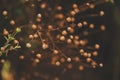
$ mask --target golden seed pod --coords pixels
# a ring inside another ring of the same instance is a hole
[[[13,20],[11,20],[10,23],[11,25],[15,25],[15,21]]]
[[[80,29],[83,25],[83,24],[79,22],[77,25]]]
[[[31,4],[31,8],[32,6],[34,9],[35,5],[36,4]]]
[[[68,27],[67,30],[69,31],[73,28],[70,27]]]
[[[57,77],[55,77],[54,80],[61,80]]]
[[[57,39],[60,39],[60,36],[62,35],[58,34],[56,36]]]
[[[101,25],[100,28],[103,32],[104,31],[106,30],[106,27],[103,25]]]
[[[91,65],[94,66],[96,66],[98,64],[94,61],[92,61]]]
[[[36,62],[34,63],[39,63],[41,61],[38,59],[33,60]]]
[[[96,52],[95,50],[92,54],[94,55],[92,56],[97,56],[98,54],[97,50]]]
[[[60,36],[60,40],[62,41],[65,41],[65,36]]]
[[[88,56],[87,52],[84,52],[83,55],[84,57],[88,57]]]
[[[57,19],[63,19],[64,17],[64,15],[60,13],[58,15],[57,13],[54,17]]]
[[[5,28],[3,31],[3,35],[8,35],[9,33]]]
[[[79,57],[75,57],[74,59],[77,63],[78,61],[79,63],[80,59]]]
[[[38,15],[37,13],[37,17],[40,18],[43,16],[39,13]]]
[[[47,3],[42,3],[40,6],[41,9],[45,9],[47,5],[45,4]]]
[[[73,8],[78,8],[78,5],[77,4],[73,4]]]
[[[96,68],[97,67],[93,65],[92,68]]]
[[[74,44],[77,45],[81,44],[78,42],[80,41],[75,40],[74,39]]]
[[[25,58],[22,54],[20,57],[19,55],[19,59],[23,60]]]
[[[100,11],[100,16],[104,16],[105,12],[104,14],[104,11]]]
[[[8,11],[4,10],[2,13],[3,17],[4,16],[8,15]]]
[[[79,51],[80,53],[84,53],[84,49],[80,49]]]
[[[48,44],[44,43],[42,45],[42,49],[46,49],[50,46]]]
[[[72,69],[73,65],[72,64],[68,64],[67,67],[68,69]]]
[[[99,44],[95,44],[95,49],[99,49],[100,47],[100,45]]]
[[[68,62],[71,62],[72,60],[69,56],[67,59]]]
[[[37,22],[41,22],[41,18],[38,18],[37,16],[36,20]]]
[[[103,63],[100,63],[99,66],[102,67],[103,67]]]
[[[33,25],[31,26],[33,30],[37,29],[37,26],[35,24],[31,24]]]
[[[95,6],[94,4],[90,4],[89,6],[92,10],[93,8],[94,10]]]
[[[33,34],[34,38],[38,38],[38,34],[34,34],[34,36]]]
[[[55,54],[58,54],[59,52],[59,51],[55,49],[56,50],[53,50],[54,55]]]
[[[62,7],[61,6],[57,6],[57,10],[62,10]]]
[[[77,68],[81,71],[84,70],[84,66],[81,65]]]
[[[31,44],[30,43],[26,43],[26,47],[29,48],[31,47]]]
[[[48,25],[48,29],[51,30],[53,30],[53,26],[52,25]]]
[[[85,46],[86,45],[86,41],[82,40],[79,41],[80,45]]]
[[[91,53],[86,54],[89,56],[87,57],[91,57]]]
[[[75,37],[72,35],[70,35],[70,39],[73,39]]]
[[[67,30],[68,31],[71,33],[75,32],[74,31],[74,29],[70,27],[68,27]]]
[[[87,58],[86,60],[87,62],[91,62],[93,60],[91,58]]]
[[[83,21],[83,25],[85,26],[88,25],[87,21]]]
[[[3,63],[6,61],[3,59],[1,59],[0,62]]]
[[[73,20],[69,17],[67,17],[66,20],[67,22],[71,22]]]
[[[80,10],[78,8],[75,8],[74,10],[77,14]]]
[[[56,64],[56,66],[60,66],[62,64],[58,61],[54,64]]]
[[[90,3],[86,3],[87,6],[90,6]]]
[[[95,25],[94,27],[94,24],[90,24],[89,27],[92,29],[94,29]]]
[[[33,39],[35,37],[33,35],[29,35],[29,39]]]
[[[79,36],[76,36],[74,37],[76,41],[77,40],[79,39]]]
[[[65,62],[65,58],[61,58],[60,60],[62,63]]]
[[[71,19],[71,22],[74,22],[75,20],[75,18],[73,16]]]
[[[62,35],[67,35],[67,31],[65,30],[63,30],[62,33]]]
[[[71,11],[70,13],[73,17],[76,13],[75,11]]]
[[[42,56],[39,52],[38,54],[37,52],[36,57],[40,59]]]
[[[14,40],[14,44],[19,44],[19,41],[18,40]]]
[[[67,43],[70,44],[72,43],[72,40],[71,39],[67,39]]]
[[[0,48],[1,51],[5,51],[5,48],[3,47]]]

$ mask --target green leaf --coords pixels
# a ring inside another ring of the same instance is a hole
[[[3,37],[7,40],[9,39],[5,36]]]

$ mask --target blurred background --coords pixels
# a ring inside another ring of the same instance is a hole
[[[5,63],[7,64],[0,63],[0,70],[1,74],[0,76],[0,80],[120,80],[120,0],[114,0],[116,1],[110,0],[111,1],[100,5],[93,10],[94,11],[101,9],[105,11],[105,16],[101,18],[94,18],[97,19],[93,22],[97,24],[103,23],[102,24],[106,25],[106,30],[105,32],[95,33],[95,34],[92,40],[97,40],[97,41],[102,43],[100,59],[97,60],[101,60],[102,63],[103,61],[104,67],[102,68],[90,69],[88,68],[82,71],[79,71],[75,69],[73,69],[63,72],[62,70],[52,66],[42,65],[44,64],[37,66],[39,67],[35,67],[27,66],[31,63],[27,61],[27,60],[23,62],[17,59],[17,58],[19,55],[17,52],[12,54],[9,54],[7,57],[3,55],[4,56],[0,56],[0,59],[5,59],[10,60]],[[9,30],[15,29],[9,24],[9,21],[13,19],[16,21],[16,25],[15,26],[27,25],[30,21],[28,20],[34,21],[34,14],[36,14],[38,10],[37,9],[35,10],[30,7],[29,6],[30,3],[28,4],[25,3],[25,0],[0,0],[0,33],[1,33],[4,28],[7,28]],[[60,3],[67,7],[67,5],[72,4],[70,3],[76,2],[81,3],[81,4],[90,0],[65,0]],[[9,11],[9,15],[11,16],[4,18],[4,16],[2,15],[2,11],[5,10]],[[8,79],[3,79],[2,72],[5,72],[4,74],[8,74],[9,73],[6,73],[10,68],[10,70],[9,74]],[[4,43],[5,42],[2,35],[0,34],[0,45],[1,47]],[[85,13],[83,13],[84,14],[88,13],[90,11],[85,11]],[[52,0],[48,0],[46,1],[51,1],[52,3]],[[91,0],[93,1],[98,1],[96,0]],[[54,2],[51,4],[55,4]],[[81,14],[79,15],[82,15],[82,13]],[[3,67],[4,65],[4,69]],[[10,67],[11,65],[11,69]],[[39,73],[39,77],[38,75]]]

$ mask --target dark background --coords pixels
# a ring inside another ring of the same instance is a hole
[[[48,76],[49,79],[48,80],[53,80],[54,77],[57,76],[62,80],[120,80],[120,5],[120,1],[119,0],[115,0],[115,3],[107,3],[103,5],[98,6],[95,10],[101,9],[105,10],[105,17],[100,20],[100,22],[101,22],[107,26],[107,30],[105,32],[98,34],[99,38],[93,38],[99,41],[100,39],[103,45],[101,49],[101,59],[104,64],[104,67],[99,69],[100,68],[94,69],[86,69],[83,71],[81,71],[81,72],[74,69],[67,71],[63,73],[62,74],[61,69],[58,69],[51,66],[42,65],[39,67],[35,68],[27,66],[30,62],[21,62],[15,58],[18,55],[12,54],[7,57],[2,56],[1,58],[7,58],[11,60],[12,64],[14,70],[16,70],[16,76],[15,80],[20,80],[20,77],[23,75],[30,77],[31,78],[27,80],[46,80],[44,77],[44,76]],[[17,21],[16,27],[18,25],[24,25],[28,23],[29,19],[33,19],[33,17],[30,17],[33,15],[31,11],[32,11],[31,8],[27,7],[27,5],[23,5],[22,0],[18,0],[16,3],[16,0],[0,0],[0,13],[5,9],[11,10],[10,13],[11,17],[8,18],[8,20],[2,18],[4,17],[0,14],[0,33],[6,26],[6,28],[11,30],[9,23],[9,19],[15,18]],[[33,75],[34,70],[35,71],[39,71],[41,74],[41,76],[37,77]],[[74,1],[70,0],[71,1],[65,0],[66,4],[65,5],[69,4],[73,2],[80,2],[79,0],[74,0]],[[3,39],[3,36],[0,36],[0,45],[1,47],[4,42]],[[87,0],[81,0],[81,2],[82,2],[86,1],[87,3]],[[2,64],[0,64],[0,69],[2,69]],[[25,74],[28,73],[29,73],[29,75]],[[95,22],[98,23],[99,25],[99,22]],[[89,12],[84,12],[87,13]],[[1,78],[0,80],[2,80]]]

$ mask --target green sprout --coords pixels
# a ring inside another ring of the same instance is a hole
[[[17,27],[15,31],[16,32],[11,33],[13,34],[7,34],[9,35],[5,36],[4,37],[6,41],[4,45],[0,48],[0,56],[4,54],[6,54],[7,55],[9,51],[17,50],[18,49],[22,47],[19,45],[19,41],[15,39],[15,37],[17,34],[17,33],[21,32],[21,28],[19,28]],[[14,45],[13,43],[14,41]]]

